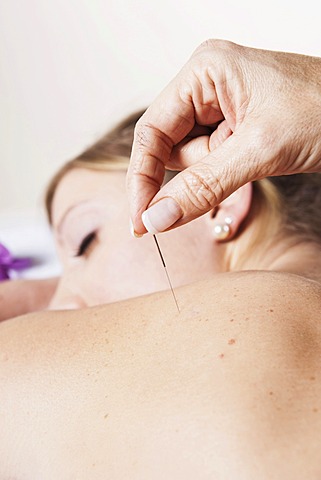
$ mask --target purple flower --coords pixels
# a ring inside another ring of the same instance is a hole
[[[0,243],[0,281],[10,279],[10,270],[19,271],[28,268],[32,265],[32,259],[27,257],[16,257],[18,258],[13,257],[9,251],[4,245]]]

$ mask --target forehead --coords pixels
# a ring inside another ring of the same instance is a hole
[[[74,168],[65,174],[58,184],[54,196],[52,206],[52,223],[55,226],[66,212],[70,208],[83,202],[94,200],[120,202],[126,201],[125,181],[126,171],[120,171],[93,170],[82,168]]]

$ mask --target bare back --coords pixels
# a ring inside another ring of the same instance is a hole
[[[319,284],[294,275],[266,272],[244,272],[216,275],[210,280],[181,288],[176,291],[181,310],[178,315],[169,291],[125,302],[78,311],[37,313],[4,322],[0,327],[0,478],[21,480],[94,479],[130,480],[191,479],[204,480],[321,479],[319,456],[321,445],[321,288]]]

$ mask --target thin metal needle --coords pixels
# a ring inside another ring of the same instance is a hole
[[[168,274],[165,262],[161,251],[155,234],[153,236],[159,253],[161,260],[163,264],[168,281],[173,297],[178,311],[180,314],[180,311],[176,297],[171,283],[170,278]]]

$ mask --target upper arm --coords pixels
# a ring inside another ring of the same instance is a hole
[[[57,286],[58,280],[57,278],[48,278],[50,279],[28,280],[8,280],[0,283],[0,322],[4,320],[47,308]]]

